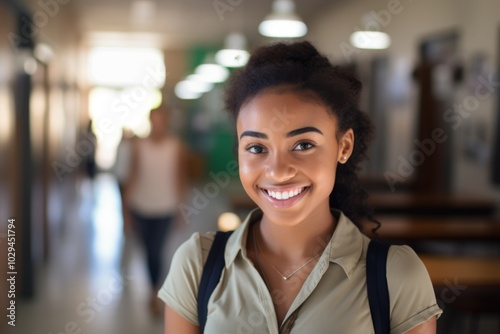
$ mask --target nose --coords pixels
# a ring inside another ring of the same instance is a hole
[[[265,169],[266,174],[269,179],[270,180],[277,183],[284,182],[293,178],[296,174],[297,170],[292,160],[284,154],[276,153],[272,154],[269,154],[266,162]]]

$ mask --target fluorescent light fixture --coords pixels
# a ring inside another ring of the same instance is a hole
[[[34,49],[34,56],[40,61],[45,64],[47,64],[54,58],[55,54],[53,50],[49,45],[42,43],[37,43]]]
[[[199,65],[196,69],[194,73],[200,75],[203,79],[205,81],[213,83],[219,83],[224,81],[228,78],[229,74],[229,70],[221,65],[209,63]]]
[[[244,66],[247,62],[249,58],[249,53],[245,50],[246,46],[246,40],[243,34],[239,33],[232,33],[226,38],[225,43],[224,49],[218,51],[215,56],[215,61],[219,64],[223,66],[230,67],[239,67]]]
[[[291,0],[275,0],[273,3],[273,12],[265,18],[263,22],[261,22],[258,29],[261,34],[268,37],[287,38],[295,38],[304,36],[307,32],[307,27],[303,21],[295,13],[295,3]]]
[[[228,49],[224,49],[217,52],[215,56],[216,62],[224,66],[229,67],[241,67],[245,65],[248,61],[249,57],[249,53],[245,50]]]
[[[381,31],[382,26],[379,19],[373,16],[375,12],[370,12],[362,16],[361,21],[361,28],[356,31],[350,36],[350,40],[351,44],[357,48],[362,49],[385,49],[390,46],[391,42],[390,36],[386,33]]]
[[[351,34],[350,39],[351,44],[357,48],[362,49],[385,49],[389,47],[391,43],[390,36],[386,33],[378,31],[358,31]]]
[[[37,63],[36,59],[30,56],[29,56],[24,59],[23,68],[26,74],[30,75],[34,75],[37,71],[38,66]]]
[[[190,82],[191,82],[191,89],[196,92],[203,93],[205,93],[209,91],[213,88],[213,83],[204,80],[204,77],[198,74],[193,74],[188,76],[187,76],[186,80]]]
[[[176,96],[181,99],[188,100],[197,99],[201,97],[202,93],[198,91],[196,91],[197,86],[196,85],[193,81],[185,80],[183,80],[176,84],[175,88],[174,89]]]

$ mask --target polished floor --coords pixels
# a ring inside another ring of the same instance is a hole
[[[150,294],[142,250],[134,238],[124,238],[122,230],[121,206],[117,184],[111,176],[102,173],[92,182],[82,182],[79,193],[79,200],[75,204],[74,217],[64,223],[64,230],[54,243],[53,247],[54,251],[48,264],[37,272],[36,298],[31,301],[22,301],[19,307],[16,328],[8,328],[9,333],[33,334],[38,333],[48,334],[85,333],[113,334],[162,333],[163,319],[152,316],[148,310]],[[190,224],[178,223],[171,231],[165,249],[164,259],[167,267],[174,250],[196,230],[213,230],[215,225],[206,222],[216,222],[217,212],[224,208],[224,199],[213,199],[202,214],[192,218]]]

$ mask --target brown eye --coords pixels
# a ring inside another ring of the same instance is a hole
[[[248,146],[247,151],[251,153],[256,154],[264,153],[265,151],[264,147],[263,147],[259,145],[253,145],[249,147]]]
[[[306,142],[300,142],[295,146],[294,151],[303,151],[311,149],[315,147],[312,143]]]

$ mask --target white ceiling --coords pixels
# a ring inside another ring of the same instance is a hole
[[[211,45],[216,44],[222,44],[225,36],[229,33],[236,30],[243,32],[249,40],[250,45],[260,42],[264,38],[258,34],[257,27],[261,20],[271,11],[272,0],[169,0],[165,1],[153,0],[155,10],[141,22],[134,22],[132,15],[132,0],[74,0],[79,12],[81,27],[90,38],[92,43],[98,43],[99,39],[104,43],[109,44],[109,34],[101,34],[105,32],[114,32],[111,39],[116,43],[132,43],[141,42],[145,44],[155,43],[167,48],[184,48],[199,44]],[[322,12],[325,8],[344,0],[296,0],[296,12],[309,26],[314,20],[315,16]],[[214,6],[216,2],[228,5],[228,10],[223,13],[218,13]]]

